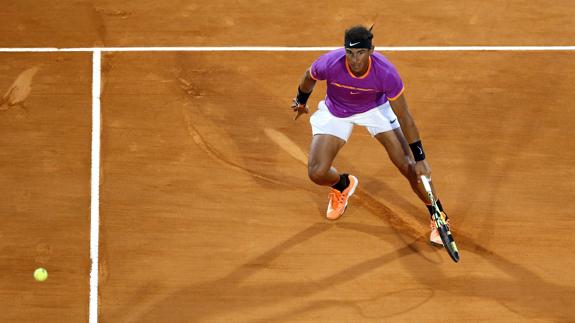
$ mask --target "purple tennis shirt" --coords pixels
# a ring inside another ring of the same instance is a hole
[[[329,110],[334,116],[342,118],[365,112],[383,104],[389,100],[393,100],[399,97],[404,89],[403,83],[395,67],[382,55],[374,51],[370,57],[368,71],[360,77],[353,75],[346,61],[345,48],[341,48],[324,54],[311,64],[310,73],[314,80],[326,80],[327,86],[327,92],[325,102]]]

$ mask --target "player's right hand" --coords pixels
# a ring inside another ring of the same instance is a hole
[[[305,114],[309,113],[309,108],[306,106],[308,105],[300,104],[294,97],[293,102],[291,107],[294,112],[297,112],[296,117],[295,115],[294,120],[297,120],[301,115],[305,113]]]

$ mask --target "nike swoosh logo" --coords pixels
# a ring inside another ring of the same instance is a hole
[[[361,42],[351,43],[350,41],[349,46],[351,47],[356,45],[360,43]]]
[[[355,95],[355,94],[359,94],[361,92],[350,92],[350,94]]]
[[[390,121],[390,124],[393,124],[396,120],[397,122],[397,119],[393,119],[395,120]]]
[[[417,148],[419,149],[419,153],[422,154],[423,154],[422,148],[418,147]]]

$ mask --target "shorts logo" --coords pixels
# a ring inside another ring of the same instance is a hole
[[[390,124],[393,124],[396,120],[397,122],[397,119],[393,119],[395,120],[390,121]]]

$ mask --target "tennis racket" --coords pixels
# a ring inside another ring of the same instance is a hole
[[[440,210],[433,195],[431,187],[429,180],[426,176],[421,176],[422,182],[427,193],[431,203],[434,210],[432,217],[432,219],[438,231],[444,246],[450,256],[454,262],[458,262],[460,258],[458,249],[456,245],[455,241],[451,233],[448,225],[441,216]]]

